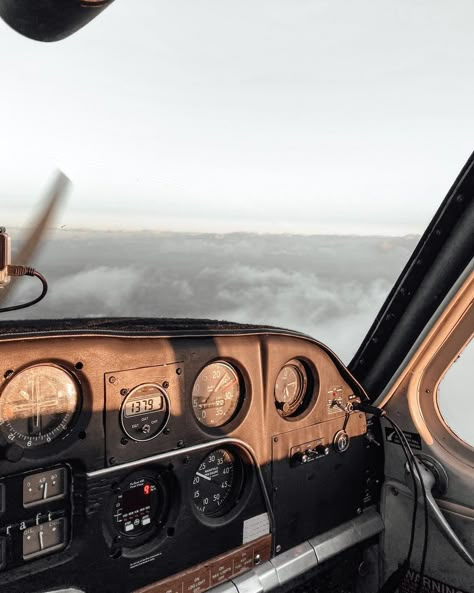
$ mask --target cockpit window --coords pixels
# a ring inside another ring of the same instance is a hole
[[[472,386],[474,383],[474,342],[472,338],[468,344],[448,370],[440,383],[437,396],[438,406],[440,412],[444,420],[451,430],[455,434],[466,443],[474,448],[474,425],[472,421],[472,416],[469,411],[472,407]]]
[[[151,316],[212,318],[281,326],[306,332],[322,340],[349,362],[421,235],[469,153],[474,130],[468,118],[458,119],[471,111],[472,98],[462,71],[473,40],[467,19],[441,6],[433,7],[428,27],[424,10],[410,9],[410,15],[372,5],[362,15],[359,5],[339,7],[336,3],[296,3],[291,1],[214,3],[203,0],[182,5],[141,0],[139,12],[133,2],[117,2],[80,32],[59,43],[43,44],[21,37],[0,20],[0,156],[0,222],[11,233],[14,251],[25,237],[51,173],[57,166],[73,180],[73,189],[32,264],[46,274],[51,290],[41,305],[17,313],[15,317]],[[22,278],[9,300],[35,297],[35,285]],[[447,18],[460,20],[445,45]]]

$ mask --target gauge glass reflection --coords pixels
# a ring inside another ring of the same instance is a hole
[[[5,434],[8,441],[18,443],[21,447],[32,448],[52,442],[66,432],[71,423],[79,404],[79,388],[73,377],[66,371],[59,367],[51,365],[37,365],[25,369],[12,377],[5,386],[0,395],[0,430]]]
[[[241,385],[239,377],[235,369],[226,362],[215,362],[204,367],[198,376],[194,384],[192,394],[192,402],[194,414],[200,423],[208,427],[218,427],[224,425],[232,419],[239,407],[241,396]]]

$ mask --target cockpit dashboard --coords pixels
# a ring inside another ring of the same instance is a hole
[[[0,344],[0,581],[9,593],[31,593],[69,587],[86,592],[143,593],[201,593],[221,584],[235,583],[246,574],[294,552],[300,546],[313,546],[317,564],[317,537],[352,526],[373,508],[379,494],[381,461],[373,428],[363,413],[354,411],[351,404],[364,398],[364,392],[331,350],[303,334],[270,328],[187,320],[71,320],[27,323],[20,331],[5,323]]]

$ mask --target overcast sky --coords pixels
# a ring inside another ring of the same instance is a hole
[[[62,168],[76,184],[59,223],[72,227],[228,230],[402,234],[422,231],[473,149],[474,127],[473,35],[474,3],[467,1],[367,1],[347,2],[312,0],[119,0],[75,36],[56,44],[43,44],[22,38],[0,21],[0,223],[11,226],[25,222],[56,167]]]

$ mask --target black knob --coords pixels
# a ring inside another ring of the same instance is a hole
[[[306,452],[304,452],[298,451],[300,452],[296,452],[293,456],[293,460],[298,463],[306,463],[308,460],[308,456]]]
[[[324,445],[320,444],[315,447],[315,451],[318,456],[323,456],[327,454],[327,449]]]
[[[334,448],[337,452],[342,453],[346,451],[349,447],[350,442],[350,438],[348,434],[345,430],[339,430],[335,435],[333,440],[333,444]]]
[[[24,449],[16,443],[7,446],[3,451],[3,457],[7,460],[14,463],[20,461],[23,457],[24,453]]]

